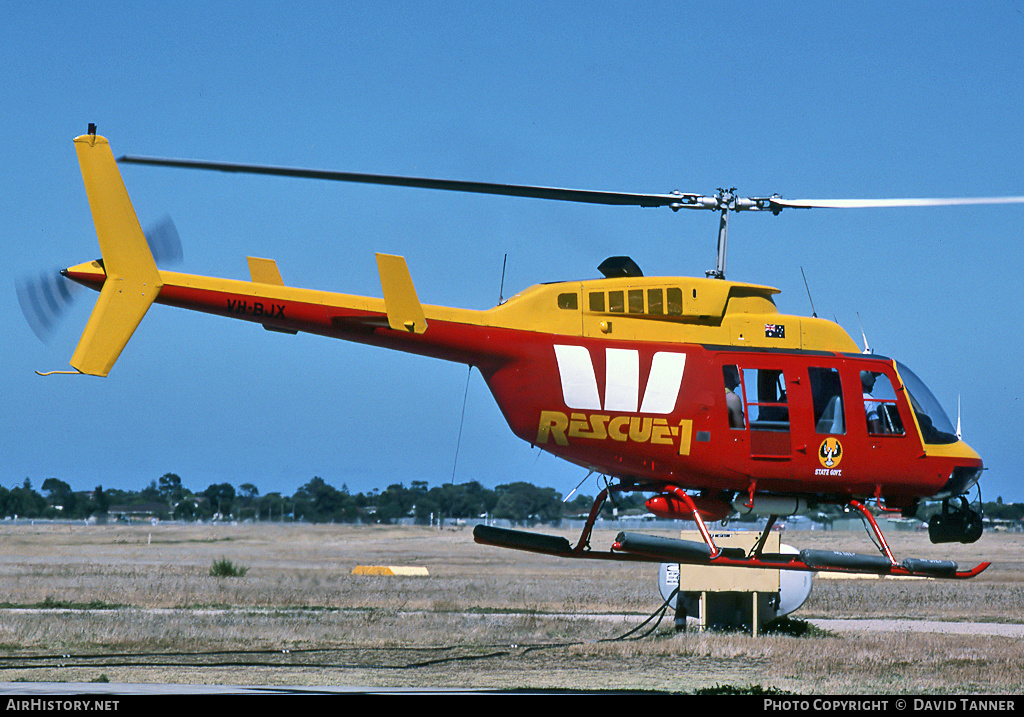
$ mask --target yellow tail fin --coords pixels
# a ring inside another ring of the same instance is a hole
[[[74,141],[100,246],[106,277],[99,297],[70,363],[72,367],[85,374],[106,376],[162,287],[162,281],[144,234],[139,223],[107,140],[97,135],[82,135]]]

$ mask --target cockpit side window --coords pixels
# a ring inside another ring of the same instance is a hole
[[[861,371],[860,376],[863,394],[863,402],[868,431],[872,435],[904,435],[904,426],[897,408],[896,396],[889,378],[884,374],[868,371]]]

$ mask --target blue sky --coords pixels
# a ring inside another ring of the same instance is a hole
[[[33,371],[65,368],[94,302],[85,292],[48,344],[39,341],[20,315],[14,280],[99,256],[71,139],[95,121],[115,152],[619,191],[712,193],[722,185],[744,194],[802,198],[1024,195],[1024,1],[961,3],[742,3],[714,10],[704,3],[345,2],[327,3],[21,3],[5,10],[0,53],[5,68],[3,213],[9,280],[0,297],[4,397],[0,478],[6,486],[58,476],[79,490],[103,486],[136,489],[171,471],[196,491],[221,481],[290,493],[315,475],[355,493],[402,482],[528,481],[570,492],[585,473],[512,437],[478,374],[462,366],[314,337],[271,334],[255,325],[154,306],[108,378],[37,377]],[[702,275],[714,265],[717,219],[713,213],[610,207],[128,166],[121,170],[143,226],[171,214],[185,244],[181,271],[247,279],[246,254],[275,258],[288,284],[380,296],[374,251],[405,255],[422,302],[485,309],[498,301],[505,254],[504,296],[537,282],[597,276],[596,265],[609,254],[631,254],[648,275]],[[858,315],[873,349],[912,366],[954,417],[959,396],[965,437],[987,461],[983,498],[1024,501],[1017,464],[1022,378],[1019,280],[1024,206],[925,209],[818,210],[732,216],[728,278],[778,286],[783,313],[811,314],[800,268],[804,268],[817,312],[860,338]]]

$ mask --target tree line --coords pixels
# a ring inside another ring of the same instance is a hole
[[[412,481],[408,487],[400,483],[362,493],[351,493],[344,484],[339,488],[316,476],[289,496],[275,491],[263,495],[251,482],[235,487],[228,483],[210,484],[203,492],[188,489],[177,474],[167,473],[138,492],[98,486],[91,491],[73,491],[68,483],[56,478],[44,479],[39,493],[26,478],[22,486],[0,487],[0,513],[6,518],[110,519],[140,517],[191,521],[232,520],[290,521],[353,523],[394,523],[402,519],[414,519],[415,523],[427,524],[443,520],[467,520],[487,516],[516,524],[557,523],[564,518],[588,513],[594,498],[582,494],[565,503],[554,488],[538,487],[526,482],[514,482],[489,489],[476,482],[429,487],[425,481]],[[617,501],[620,509],[640,509],[644,499],[624,496]],[[610,515],[612,505],[604,506]]]
[[[336,488],[320,477],[315,477],[289,496],[275,491],[262,495],[255,485],[246,482],[236,488],[228,483],[211,484],[203,491],[191,491],[177,474],[167,473],[138,492],[98,486],[91,491],[73,491],[68,483],[56,478],[44,479],[39,493],[27,477],[21,486],[0,487],[0,516],[6,518],[87,519],[152,518],[190,521],[243,520],[390,524],[410,518],[420,525],[453,520],[474,520],[484,516],[518,525],[557,524],[564,518],[586,516],[594,499],[582,494],[565,503],[557,490],[519,481],[489,489],[476,482],[429,487],[425,481],[412,481],[408,487],[400,483],[362,493],[351,494],[346,485]],[[1000,496],[996,502],[983,503],[983,513],[986,518],[1011,524],[1024,524],[1024,503],[1004,503]],[[616,508],[621,515],[645,512],[643,495],[617,494],[615,502],[606,502],[601,512],[610,518]],[[938,508],[934,505],[920,509],[918,517],[924,519]],[[827,516],[819,516],[823,523],[840,516],[838,507]]]

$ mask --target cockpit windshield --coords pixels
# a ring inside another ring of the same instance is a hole
[[[908,392],[911,404],[916,414],[924,442],[930,444],[950,444],[958,441],[955,430],[941,406],[923,382],[909,369],[896,361],[899,374]]]

